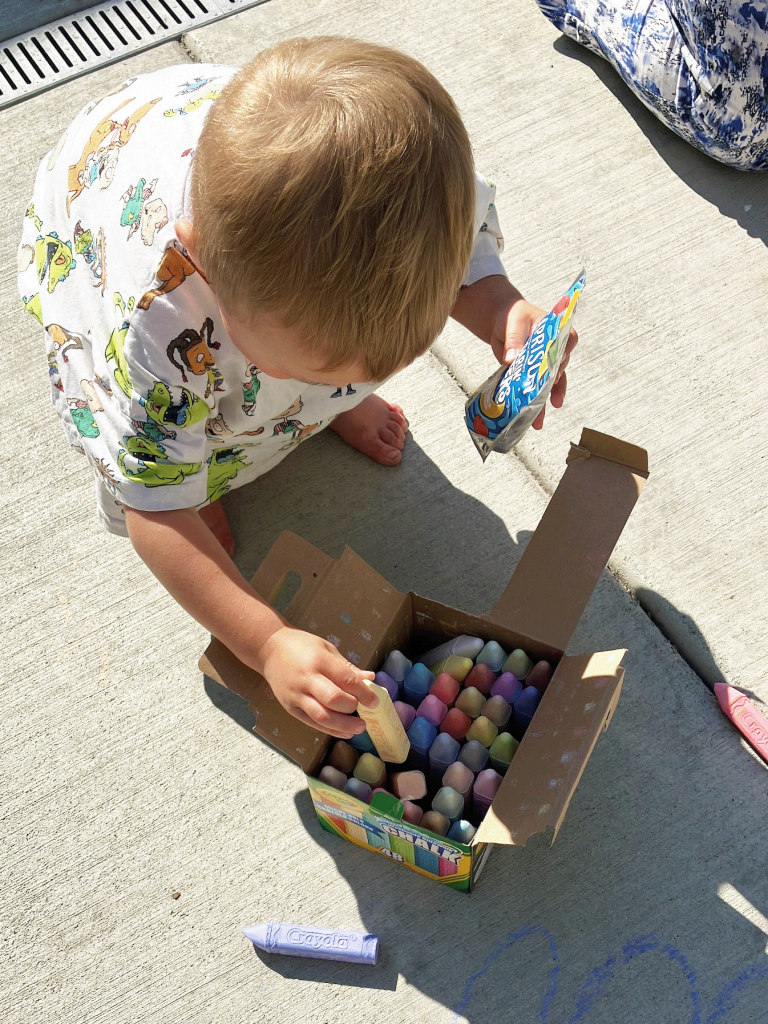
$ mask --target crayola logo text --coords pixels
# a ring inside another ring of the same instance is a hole
[[[316,933],[298,928],[291,928],[288,932],[286,937],[289,942],[306,946],[315,949],[326,948],[330,948],[338,950],[345,950],[349,949],[349,942],[348,938],[342,936]]]

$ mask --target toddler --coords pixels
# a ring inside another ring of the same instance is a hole
[[[408,424],[401,409],[374,394],[377,385],[428,349],[451,314],[509,362],[540,314],[508,282],[499,258],[502,243],[491,184],[475,173],[466,131],[449,95],[420,63],[391,49],[340,38],[292,39],[264,52],[241,71],[215,65],[183,64],[130,79],[83,110],[40,166],[19,249],[19,285],[24,305],[45,330],[52,397],[71,445],[84,454],[94,474],[98,515],[106,530],[128,536],[140,557],[176,600],[245,663],[264,675],[286,710],[315,728],[347,739],[364,726],[349,713],[372,700],[361,680],[373,676],[349,664],[328,641],[293,628],[249,587],[231,560],[234,544],[219,498],[271,469],[302,441],[329,425],[349,444],[386,466],[399,463]],[[564,375],[553,392],[553,405],[563,403]]]

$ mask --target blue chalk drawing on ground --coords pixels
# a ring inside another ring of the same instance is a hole
[[[612,981],[617,968],[625,967],[644,954],[651,953],[660,954],[679,967],[688,985],[687,1013],[690,1013],[689,1024],[702,1024],[702,1006],[695,972],[682,952],[651,933],[630,940],[617,952],[589,974],[578,997],[574,1014],[568,1019],[568,1024],[581,1024],[591,1017],[591,1013]],[[484,978],[496,961],[522,940],[537,935],[545,938],[549,946],[553,965],[550,971],[548,988],[544,994],[538,1017],[539,1024],[546,1024],[556,995],[561,967],[560,957],[555,939],[544,927],[531,925],[507,936],[493,952],[486,957],[480,969],[467,980],[460,1002],[452,1009],[451,1024],[458,1024],[465,1011],[470,1010],[480,981]],[[738,1024],[744,1019],[731,1014],[741,993],[750,986],[764,979],[768,982],[768,966],[752,966],[744,969],[731,981],[725,985],[714,1002],[712,1011],[704,1024],[716,1024],[728,1020]],[[514,1007],[510,1007],[510,1024],[519,1018]],[[683,1017],[679,1015],[674,1019],[682,1021]],[[681,1008],[681,1014],[687,1011]]]

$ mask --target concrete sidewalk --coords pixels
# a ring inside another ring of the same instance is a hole
[[[60,1024],[235,1024],[362,1021],[655,1023],[768,1021],[766,767],[746,749],[691,666],[710,681],[721,674],[768,703],[758,660],[768,641],[765,513],[767,486],[765,283],[768,278],[768,179],[723,169],[666,132],[598,61],[560,38],[531,2],[473,4],[274,0],[0,113],[7,215],[1,226],[0,308],[14,340],[1,406],[6,583],[2,593],[5,737],[2,755],[4,878],[0,907],[6,950],[2,1000],[8,1024],[50,1019]],[[610,729],[597,745],[553,848],[540,836],[526,848],[495,851],[476,892],[467,899],[322,833],[297,768],[251,735],[248,710],[199,674],[196,663],[209,638],[164,593],[126,543],[100,533],[92,513],[91,485],[77,456],[69,452],[48,400],[40,332],[19,306],[15,283],[17,234],[39,160],[84,102],[134,73],[196,59],[239,64],[278,38],[319,33],[351,34],[403,48],[424,61],[454,94],[467,123],[480,167],[496,181],[509,275],[532,302],[554,302],[586,261],[588,279],[566,405],[513,455],[479,462],[463,425],[464,396],[491,372],[492,356],[454,324],[429,353],[385,388],[408,412],[412,432],[401,468],[385,471],[325,434],[300,449],[255,488],[234,491],[228,498],[243,573],[250,577],[280,531],[291,528],[334,556],[347,543],[396,585],[475,612],[486,611],[501,591],[564,468],[568,445],[586,424],[648,448],[651,477],[571,644],[573,652],[627,647],[625,687]],[[256,956],[238,928],[268,919],[377,931],[383,951],[377,968]]]

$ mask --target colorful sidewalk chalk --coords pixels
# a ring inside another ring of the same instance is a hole
[[[251,926],[242,929],[243,934],[258,948],[265,952],[302,957],[375,965],[378,957],[379,937],[375,934],[323,929],[284,923],[270,922],[270,923]]]
[[[542,693],[545,691],[551,679],[553,672],[552,666],[546,661],[542,660],[534,664],[530,670],[526,678],[526,682],[527,686],[534,686]]]
[[[489,762],[491,767],[497,771],[501,776],[505,774],[517,750],[519,743],[509,732],[502,732],[494,740],[489,750]]]
[[[512,708],[502,695],[496,695],[488,698],[482,708],[482,716],[489,720],[500,730],[506,725],[510,718],[512,713]]]
[[[479,717],[486,698],[480,691],[473,687],[469,687],[461,691],[454,707],[473,719]]]
[[[484,747],[489,748],[496,737],[498,733],[498,728],[491,721],[481,714],[472,724],[467,734],[467,741],[479,741]]]
[[[433,787],[438,787],[448,766],[457,759],[460,748],[459,742],[448,733],[442,732],[437,735],[429,750],[430,782]]]
[[[408,672],[403,683],[402,701],[417,707],[427,695],[435,676],[426,666],[417,662]]]
[[[492,687],[496,679],[496,672],[484,663],[477,663],[466,677],[464,684],[466,688],[474,687],[476,689],[486,697],[490,694]]]
[[[452,824],[447,834],[447,838],[457,841],[466,845],[470,844],[477,830],[470,822],[465,819],[460,819]]]
[[[419,705],[417,709],[417,715],[428,720],[436,727],[440,725],[448,710],[447,706],[438,698],[429,692]]]
[[[375,755],[368,752],[363,753],[355,766],[353,773],[354,777],[367,784],[372,788],[378,788],[383,786],[386,781],[386,767],[383,761]]]
[[[416,710],[412,705],[399,701],[394,701],[393,706],[399,717],[404,728],[407,731],[416,716]]]
[[[423,799],[427,793],[427,787],[425,775],[420,771],[404,771],[393,774],[391,784],[395,794],[400,800],[412,801]]]
[[[517,695],[520,693],[523,687],[521,682],[510,672],[503,672],[496,680],[491,688],[490,696],[502,696],[508,703],[512,704]]]
[[[349,744],[362,753],[365,752],[375,753],[375,747],[370,736],[366,729],[350,738]]]
[[[507,653],[503,650],[499,644],[494,641],[488,641],[476,658],[476,665],[485,664],[495,673],[500,671],[502,666],[507,658]]]
[[[475,739],[466,743],[460,751],[458,760],[465,765],[476,774],[485,768],[489,755],[489,750]]]
[[[462,762],[457,760],[448,766],[442,778],[442,785],[450,787],[459,792],[466,802],[475,780],[475,775],[468,766]]]
[[[399,650],[394,650],[387,656],[380,670],[386,673],[400,685],[404,680],[406,675],[412,666],[412,664]]]
[[[428,773],[429,765],[428,752],[437,735],[437,728],[425,719],[416,717],[407,733],[411,746],[407,762],[407,768]]]
[[[409,800],[403,800],[403,809],[402,820],[413,825],[417,825],[421,822],[424,812],[422,808],[417,804]]]
[[[768,721],[743,693],[723,682],[719,682],[714,685],[715,695],[722,710],[764,760],[768,761]]]
[[[452,823],[461,818],[464,811],[465,802],[463,796],[455,790],[450,787],[442,787],[437,793],[432,801],[432,810],[442,814]]]
[[[430,667],[447,658],[454,655],[473,660],[484,646],[484,641],[479,638],[467,635],[461,635],[429,651],[417,660]]]
[[[479,823],[485,815],[493,800],[503,780],[502,776],[493,769],[485,769],[479,773],[472,790],[472,807],[474,820]]]
[[[473,666],[473,660],[455,655],[452,655],[431,666],[431,668],[435,676],[440,674],[446,672],[455,678],[459,683],[463,682]]]
[[[450,709],[455,702],[460,690],[460,684],[448,673],[443,672],[438,675],[430,687],[429,694],[434,695]]]
[[[351,774],[360,756],[360,752],[354,748],[351,744],[343,740],[337,740],[334,744],[327,759],[327,764],[348,776]]]
[[[370,801],[372,793],[372,787],[367,783],[354,776],[347,780],[343,787],[343,791],[366,803]]]
[[[536,687],[531,686],[523,689],[516,699],[513,706],[513,735],[520,739],[529,725],[542,698],[542,694]]]
[[[464,740],[467,732],[473,720],[462,711],[456,708],[450,708],[440,726],[440,733],[447,733],[460,742]]]
[[[373,742],[381,760],[393,763],[401,763],[405,761],[410,747],[408,737],[395,709],[389,691],[376,683],[364,680],[364,685],[378,698],[378,703],[373,707],[366,707],[358,702],[357,714],[365,721],[367,731]]]
[[[421,827],[426,829],[439,835],[445,836],[450,826],[450,821],[446,816],[434,810],[429,810],[423,816],[420,823]]]
[[[386,689],[389,694],[392,701],[398,700],[400,695],[401,685],[385,672],[381,671],[376,673],[373,681],[378,685]]]
[[[532,661],[525,652],[520,649],[515,649],[510,654],[504,663],[501,670],[503,674],[508,672],[514,674],[516,678],[522,682],[526,677],[532,665]]]
[[[347,775],[330,764],[326,764],[319,773],[318,778],[324,782],[339,790],[343,790],[347,780]]]

